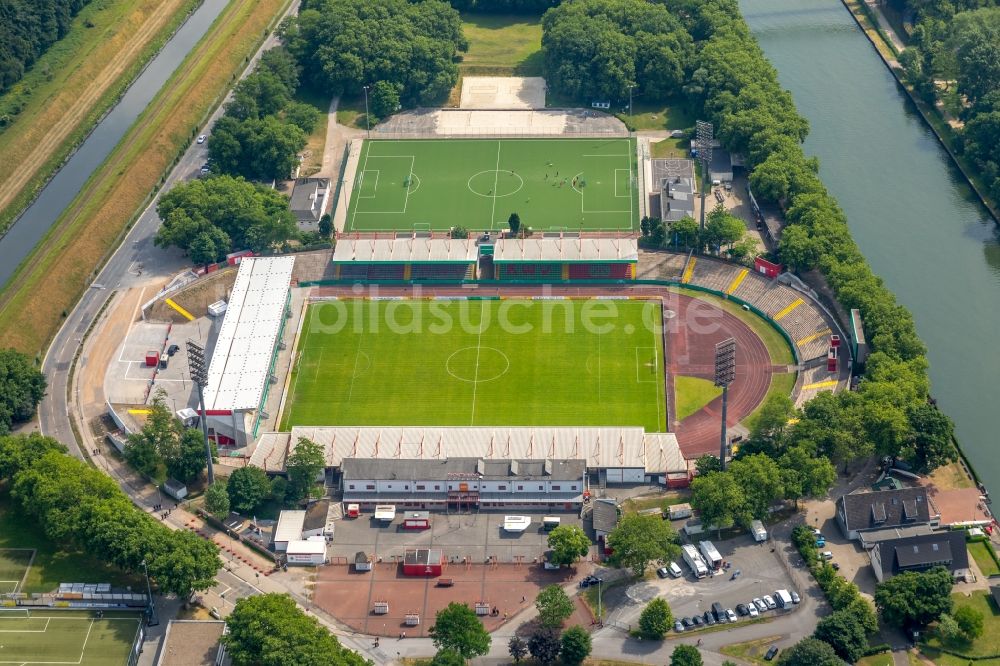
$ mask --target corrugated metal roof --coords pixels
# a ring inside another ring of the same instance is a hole
[[[212,356],[204,391],[206,410],[252,410],[259,406],[268,377],[270,363],[285,312],[294,261],[294,257],[271,257],[267,258],[243,258],[231,294],[228,306]]]
[[[337,242],[332,259],[333,263],[391,263],[442,262],[474,263],[478,256],[478,249],[472,239],[431,238],[407,238],[342,239]]]
[[[291,433],[266,433],[259,440],[249,463],[270,471],[283,471],[286,458],[301,436],[324,447],[327,467],[340,467],[345,458],[416,460],[441,460],[451,458],[481,458],[488,460],[585,459],[589,468],[643,468],[647,474],[661,474],[688,470],[674,433],[647,433],[640,427],[375,427],[344,426],[340,427],[294,427]]]
[[[277,524],[275,528],[273,541],[277,542],[289,542],[301,539],[306,515],[306,510],[285,510],[280,512]]]
[[[624,262],[638,262],[638,241],[633,238],[564,238],[529,238],[525,239],[501,238],[495,244],[494,263],[513,262]]]

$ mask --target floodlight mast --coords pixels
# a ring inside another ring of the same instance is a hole
[[[720,452],[719,456],[721,467],[725,471],[728,451],[727,420],[728,387],[735,379],[736,342],[734,338],[730,338],[717,344],[715,348],[715,385],[723,388],[722,399],[722,416],[720,442]]]
[[[705,121],[697,121],[696,126],[696,143],[698,151],[698,159],[701,163],[702,167],[700,226],[702,230],[705,228],[705,207],[706,197],[709,180],[708,180],[712,154],[713,132],[713,125]]]
[[[187,340],[186,345],[190,376],[197,388],[200,408],[200,420],[207,461],[208,484],[212,485],[214,481],[214,472],[211,448],[209,444],[206,417],[206,411],[203,388],[207,383],[208,368],[206,364],[204,348],[192,340]]]

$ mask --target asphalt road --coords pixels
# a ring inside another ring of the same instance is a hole
[[[115,252],[102,268],[98,276],[70,313],[49,347],[42,363],[42,370],[48,381],[47,395],[39,407],[39,426],[42,433],[63,443],[72,455],[81,458],[81,450],[71,427],[71,402],[68,395],[69,373],[76,355],[79,351],[85,334],[115,290],[122,290],[168,278],[191,264],[176,250],[162,250],[152,243],[161,222],[155,210],[161,194],[170,190],[175,184],[200,176],[200,167],[207,161],[207,144],[192,143],[176,166],[172,169],[159,193],[144,211]],[[263,43],[241,76],[245,76],[251,71],[262,52],[279,44],[273,33]],[[206,133],[223,111],[224,105],[220,105],[206,123],[201,133]],[[294,0],[283,17],[298,11],[299,0]]]

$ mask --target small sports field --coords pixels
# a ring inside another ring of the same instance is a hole
[[[310,305],[299,341],[281,429],[296,425],[481,426],[640,426],[653,433],[666,431],[663,342],[660,303],[652,301],[600,300],[341,300]]]
[[[523,225],[538,231],[563,230],[632,230],[638,228],[637,170],[635,141],[628,138],[600,139],[475,139],[367,140],[363,145],[356,172],[344,232],[446,230],[459,225],[475,232],[508,228],[507,219],[516,211]]]
[[[0,664],[37,665],[122,666],[126,665],[140,625],[140,616],[133,613],[106,612],[100,620],[93,611],[19,610],[0,610]]]

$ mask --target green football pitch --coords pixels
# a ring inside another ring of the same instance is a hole
[[[538,231],[561,230],[632,230],[638,228],[635,142],[627,138],[603,139],[497,139],[365,140],[354,180],[345,231],[378,231],[445,230],[459,225],[474,232],[507,228],[510,213],[519,213],[522,224]]]
[[[18,610],[0,610],[0,664],[17,664],[22,666],[68,664],[83,666],[122,666],[126,665],[140,625],[140,617],[135,614],[105,612],[103,619],[97,619],[93,611]]]
[[[571,426],[642,426],[648,431],[666,431],[664,372],[660,304],[652,301],[598,300],[422,300],[384,301],[344,300],[310,305],[298,344],[282,426],[306,425]]]
[[[30,566],[34,553],[34,549],[14,549],[0,548],[0,594],[18,592],[21,584]]]

